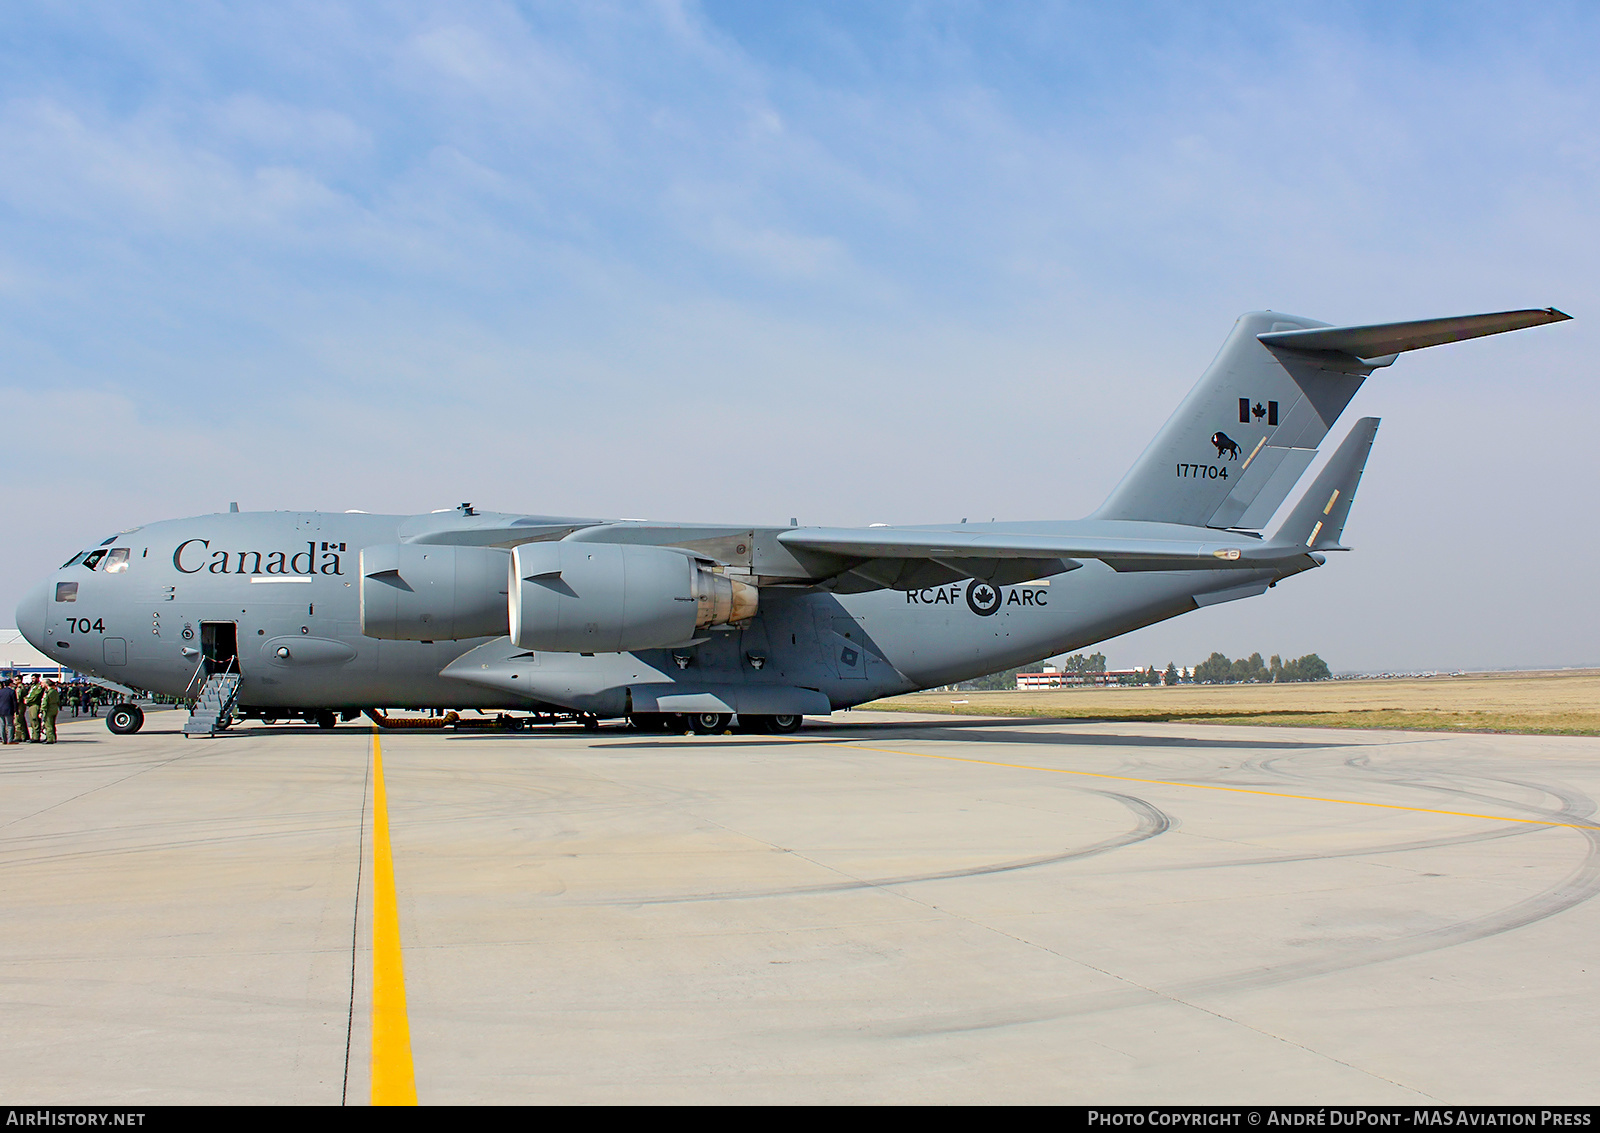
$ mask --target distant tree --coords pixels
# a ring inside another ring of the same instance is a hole
[[[1253,654],[1248,658],[1234,661],[1232,665],[1232,680],[1239,682],[1261,682],[1269,679],[1268,671],[1259,652]]]
[[[1082,675],[1102,673],[1106,672],[1106,658],[1104,654],[1096,653],[1086,656],[1082,654],[1075,654],[1067,658],[1063,666],[1063,672]]]
[[[1270,679],[1275,683],[1282,680],[1282,663],[1279,655],[1275,654],[1270,657],[1269,667]]]
[[[1248,657],[1230,661],[1225,654],[1214,652],[1207,659],[1194,667],[1192,679],[1195,683],[1221,683],[1268,682],[1280,678],[1275,675],[1279,670],[1269,669],[1259,652],[1253,653]]]
[[[1331,669],[1325,661],[1316,654],[1308,654],[1299,659],[1296,663],[1302,675],[1302,679],[1315,681],[1332,679]]]
[[[1332,679],[1331,670],[1325,661],[1313,653],[1283,664],[1279,680],[1291,682],[1316,681]]]
[[[1177,685],[1180,679],[1180,674],[1174,663],[1170,661],[1163,675],[1164,684],[1170,687]]]

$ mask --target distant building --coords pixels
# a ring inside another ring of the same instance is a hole
[[[77,674],[52,661],[30,645],[14,627],[0,628],[0,677],[7,679],[15,675],[29,676],[36,674],[72,679]]]
[[[1043,690],[1069,688],[1112,687],[1135,684],[1135,678],[1145,678],[1149,670],[1141,668],[1082,673],[1062,671],[1056,664],[1043,664],[1040,672],[1017,672],[1016,677],[1016,688],[1020,691]],[[1183,681],[1192,681],[1193,670],[1189,668],[1177,668],[1178,678]],[[1160,684],[1164,670],[1157,667],[1155,671]]]
[[[1053,689],[1083,687],[1099,687],[1117,685],[1120,678],[1130,678],[1144,675],[1145,669],[1114,670],[1092,673],[1065,673],[1047,665],[1039,673],[1017,673],[1016,686],[1018,690]]]

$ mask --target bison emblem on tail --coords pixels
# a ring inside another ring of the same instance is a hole
[[[1216,448],[1219,459],[1227,452],[1230,460],[1237,460],[1241,447],[1223,432],[1217,431],[1211,438],[1211,442]]]

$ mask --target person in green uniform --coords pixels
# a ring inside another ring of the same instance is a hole
[[[44,743],[57,743],[57,717],[60,709],[61,697],[60,689],[53,680],[47,678],[41,698],[41,737]]]
[[[41,724],[41,708],[43,696],[43,686],[37,673],[32,682],[26,686],[23,698],[26,710],[26,718],[25,727],[28,738],[33,742],[40,742],[42,738],[40,730]]]

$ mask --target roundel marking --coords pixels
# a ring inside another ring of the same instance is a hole
[[[982,580],[972,579],[966,591],[966,601],[971,611],[980,616],[991,616],[998,611],[1002,603],[1001,593],[998,588]]]

